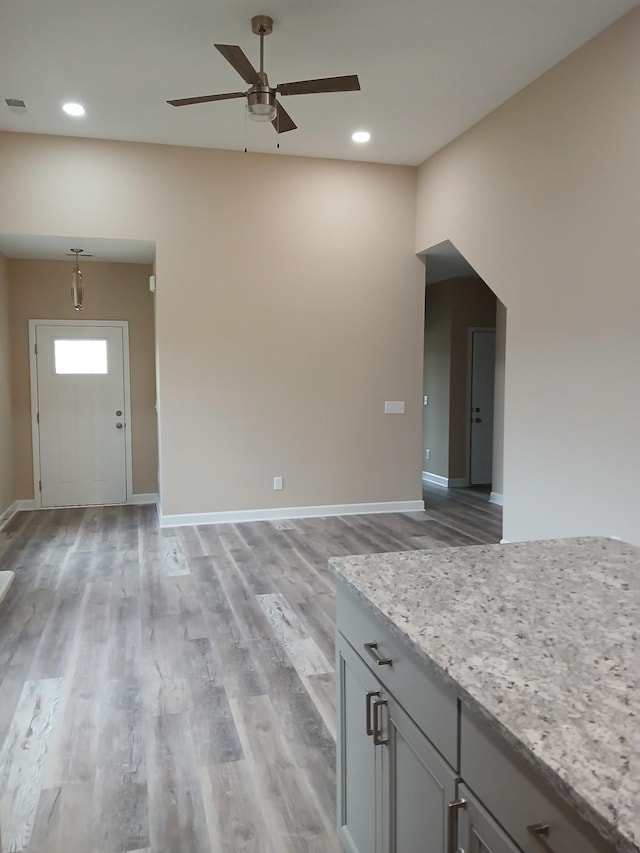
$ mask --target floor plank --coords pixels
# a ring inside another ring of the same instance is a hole
[[[50,739],[58,710],[62,685],[62,678],[26,682],[0,755],[0,788],[2,795],[0,814],[3,850],[10,853],[27,848],[31,836],[42,788],[43,769],[47,756]]]
[[[17,513],[3,529],[0,544],[3,569],[15,571],[15,580],[0,608],[0,802],[4,848],[32,853],[205,853],[331,853],[339,850],[335,829],[335,700],[334,673],[335,581],[326,564],[329,556],[497,542],[501,535],[501,509],[488,503],[487,492],[425,486],[426,512],[159,529],[154,507],[135,506],[78,508]]]

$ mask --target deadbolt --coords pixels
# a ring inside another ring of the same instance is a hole
[[[122,412],[121,410],[117,410],[115,413],[115,415],[119,417],[122,416]]]
[[[123,428],[123,424],[120,422],[116,423],[116,429],[121,429]]]
[[[477,423],[481,423],[482,422],[481,418],[475,418],[475,422]]]

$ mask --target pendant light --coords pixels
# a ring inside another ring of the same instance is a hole
[[[79,267],[79,256],[88,257],[92,255],[83,255],[83,248],[71,248],[69,256],[75,255],[75,266],[72,273],[72,279],[71,294],[74,308],[77,312],[83,309],[84,292],[83,281],[83,274]]]

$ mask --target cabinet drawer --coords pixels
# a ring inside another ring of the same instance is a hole
[[[457,697],[426,671],[426,666],[413,655],[372,612],[365,610],[361,602],[353,601],[349,593],[338,584],[337,609],[337,628],[358,654],[375,673],[376,677],[395,698],[453,768],[457,770],[458,760],[457,715]],[[383,659],[391,659],[391,665],[377,665],[376,655]],[[377,642],[377,649],[369,650],[365,644]]]
[[[553,791],[483,722],[478,719],[463,706],[461,718],[461,775],[466,783],[482,801],[485,806],[525,853],[542,853],[546,850],[561,853],[614,853],[614,846],[606,843],[594,830]],[[540,841],[526,828],[539,823],[548,824],[549,832]]]

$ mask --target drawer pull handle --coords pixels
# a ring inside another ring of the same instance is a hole
[[[448,804],[447,819],[447,853],[454,853],[454,848],[457,837],[456,816],[459,809],[466,807],[466,801],[463,799],[459,799]]]
[[[388,738],[383,738],[382,733],[379,714],[379,710],[380,706],[388,704],[386,700],[377,700],[373,702],[373,739],[374,745],[385,745],[389,742]]]
[[[372,736],[374,732],[371,720],[371,699],[374,697],[380,697],[380,691],[371,691],[366,693],[365,699],[366,707],[366,730],[367,736]]]
[[[377,651],[378,646],[377,642],[372,642],[366,643],[364,645],[365,650],[373,657],[376,662],[378,666],[392,665],[392,659],[387,657],[382,657]]]
[[[554,853],[553,849],[546,840],[546,838],[550,833],[550,828],[548,824],[541,822],[527,826],[526,828],[529,834],[533,836],[541,848],[549,853]]]

